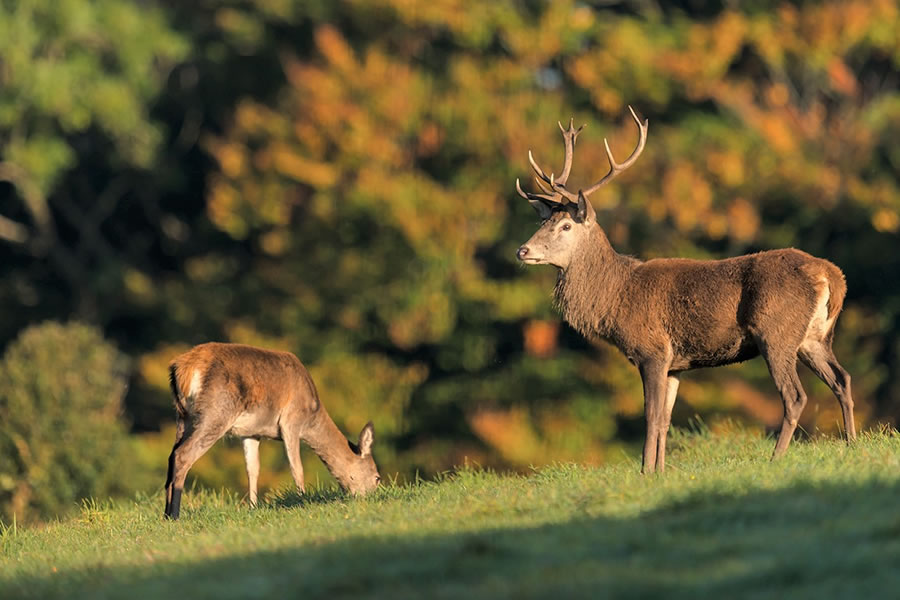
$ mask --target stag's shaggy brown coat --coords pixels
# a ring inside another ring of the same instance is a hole
[[[763,354],[784,403],[784,419],[773,457],[785,452],[807,400],[796,370],[798,358],[831,388],[841,405],[848,440],[856,437],[849,375],[838,362],[832,351],[834,328],[847,290],[843,274],[834,264],[796,249],[775,250],[721,260],[656,259],[645,262],[618,254],[610,244],[585,193],[572,194],[565,189],[578,131],[571,126],[564,133],[566,154],[562,177],[548,176],[531,160],[544,194],[524,193],[517,182],[519,193],[530,200],[544,220],[539,230],[517,252],[518,259],[531,264],[552,264],[560,269],[554,297],[566,321],[586,337],[606,339],[618,347],[640,371],[644,387],[647,434],[643,457],[643,471],[664,470],[666,438],[681,372],[691,369],[730,364]],[[648,127],[634,116],[642,134],[637,148],[625,163],[617,165],[608,149],[611,172],[588,191],[594,191],[635,162],[643,147]]]

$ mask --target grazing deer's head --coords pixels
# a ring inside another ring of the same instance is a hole
[[[529,150],[529,161],[535,172],[535,180],[542,193],[524,192],[517,178],[516,187],[519,194],[528,200],[537,211],[543,222],[538,231],[517,252],[518,260],[528,264],[549,264],[565,269],[569,264],[572,254],[596,223],[596,216],[588,197],[636,162],[646,143],[648,121],[641,122],[633,110],[629,107],[640,133],[638,144],[627,160],[620,164],[613,157],[608,142],[604,140],[611,171],[589,188],[574,193],[568,190],[566,186],[572,164],[576,139],[584,126],[575,129],[571,120],[567,130],[559,123],[564,139],[565,149],[564,167],[558,179],[552,172],[549,177],[537,164]]]
[[[371,451],[374,440],[374,425],[370,422],[365,425],[360,434],[358,445],[350,444],[354,457],[340,477],[340,483],[351,493],[363,495],[375,489],[379,483],[380,477]]]

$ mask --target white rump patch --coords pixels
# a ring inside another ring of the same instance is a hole
[[[202,391],[202,371],[198,369],[193,372],[188,391],[188,397],[186,400],[188,404],[188,409],[191,409],[196,399]]]
[[[819,295],[815,309],[807,329],[802,346],[804,346],[809,342],[822,340],[830,329],[833,323],[833,319],[828,319],[828,302],[830,298],[830,292],[827,278],[823,276],[819,279],[821,286],[819,289]]]

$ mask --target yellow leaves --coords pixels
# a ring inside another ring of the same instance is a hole
[[[330,64],[330,66],[346,73],[352,72],[356,67],[356,62],[352,48],[347,43],[338,30],[329,25],[323,25],[318,28],[315,33],[315,41],[318,49]]]
[[[784,155],[793,153],[797,149],[796,138],[796,132],[788,122],[783,114],[767,113],[763,113],[759,115],[758,124],[761,132],[771,146],[780,154]]]
[[[244,152],[244,148],[234,143],[222,143],[215,146],[214,153],[224,174],[228,177],[233,178],[240,176],[244,171],[246,164],[246,157]]]
[[[278,229],[266,233],[260,236],[260,246],[265,253],[272,256],[279,256],[284,254],[289,245],[289,233],[283,229]]]
[[[485,442],[497,451],[507,462],[521,466],[543,462],[545,453],[543,445],[532,427],[528,413],[521,407],[515,407],[505,410],[482,410],[475,413],[469,418],[470,425],[476,434]]]
[[[839,57],[833,57],[828,64],[827,70],[831,86],[835,90],[847,96],[856,96],[858,89],[858,84],[856,78],[844,62]]]
[[[220,229],[229,233],[232,237],[239,238],[245,237],[248,230],[246,223],[238,214],[238,206],[240,199],[234,187],[221,179],[217,178],[211,183],[207,201],[207,213],[211,221]]]
[[[482,408],[469,415],[468,422],[475,434],[502,457],[505,462],[519,467],[544,465],[552,462],[577,461],[581,464],[599,464],[603,460],[605,453],[602,446],[595,441],[596,434],[575,416],[567,412],[561,413],[558,409],[538,411],[535,415],[519,405],[504,409]]]
[[[897,197],[895,188],[891,181],[877,180],[873,182],[867,182],[857,178],[847,180],[847,194],[858,204],[869,207],[872,212],[871,221],[873,226],[877,231],[887,233],[895,233],[900,231],[900,204]]]
[[[731,237],[737,242],[746,243],[752,241],[755,237],[758,231],[760,224],[760,219],[755,209],[749,202],[742,198],[738,198],[731,202],[728,208],[728,220]]]
[[[335,167],[326,163],[311,160],[297,153],[294,149],[282,144],[276,144],[270,151],[273,169],[280,174],[300,182],[308,184],[314,187],[332,187],[338,179],[338,172]]]
[[[135,269],[130,268],[126,270],[123,278],[126,291],[137,302],[141,304],[149,304],[156,296],[156,289],[151,279],[143,273]]]
[[[711,150],[706,155],[706,166],[710,173],[716,175],[720,182],[726,186],[731,187],[736,187],[742,184],[745,179],[744,157],[736,152]]]
[[[312,365],[307,365],[316,384],[322,402],[338,423],[342,424],[350,438],[354,440],[367,421],[372,420],[376,428],[376,439],[379,434],[394,435],[404,432],[404,414],[415,388],[425,380],[428,374],[427,367],[418,363],[400,365],[379,354],[339,354]]]
[[[170,387],[168,366],[172,359],[191,348],[186,344],[164,344],[159,345],[155,349],[140,356],[137,362],[137,371],[145,383],[152,388],[162,393],[169,394]]]
[[[900,217],[896,210],[892,210],[883,208],[876,211],[872,217],[872,224],[877,231],[887,233],[897,233],[900,228]]]
[[[712,201],[712,189],[704,177],[689,163],[682,162],[667,171],[664,177],[662,191],[667,203],[669,211],[680,231],[688,231],[694,227],[705,212],[709,211]]]
[[[523,330],[524,344],[526,352],[538,358],[546,358],[551,356],[557,351],[557,341],[559,326],[559,321],[533,320],[529,320],[524,326]]]
[[[251,345],[274,350],[278,350],[290,352],[294,352],[294,346],[289,339],[283,336],[273,336],[267,335],[258,331],[253,322],[249,319],[239,319],[228,322],[225,326],[227,340],[231,342]]]
[[[767,101],[771,106],[779,108],[784,107],[790,99],[789,92],[787,86],[780,82],[779,82],[767,87],[764,92]]]
[[[407,349],[426,343],[440,343],[451,329],[456,319],[456,308],[450,297],[444,289],[431,289],[424,292],[411,306],[407,306],[404,310],[390,312],[394,313],[387,326],[388,334],[391,340],[397,347]]]

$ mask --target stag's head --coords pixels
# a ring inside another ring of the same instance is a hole
[[[633,110],[628,107],[639,129],[639,141],[631,155],[622,163],[616,162],[605,138],[604,143],[611,170],[606,175],[588,188],[574,193],[568,190],[566,186],[572,164],[576,139],[584,126],[575,129],[571,120],[567,130],[559,123],[564,139],[565,149],[564,167],[558,178],[552,172],[549,177],[538,165],[529,150],[529,161],[535,173],[535,181],[541,193],[524,192],[517,178],[516,185],[517,192],[531,203],[542,219],[542,225],[529,241],[520,247],[517,252],[518,259],[527,264],[550,264],[563,269],[567,268],[575,250],[583,240],[589,236],[591,228],[596,226],[596,216],[588,197],[598,189],[611,181],[619,174],[634,164],[645,146],[649,121],[641,122]]]

